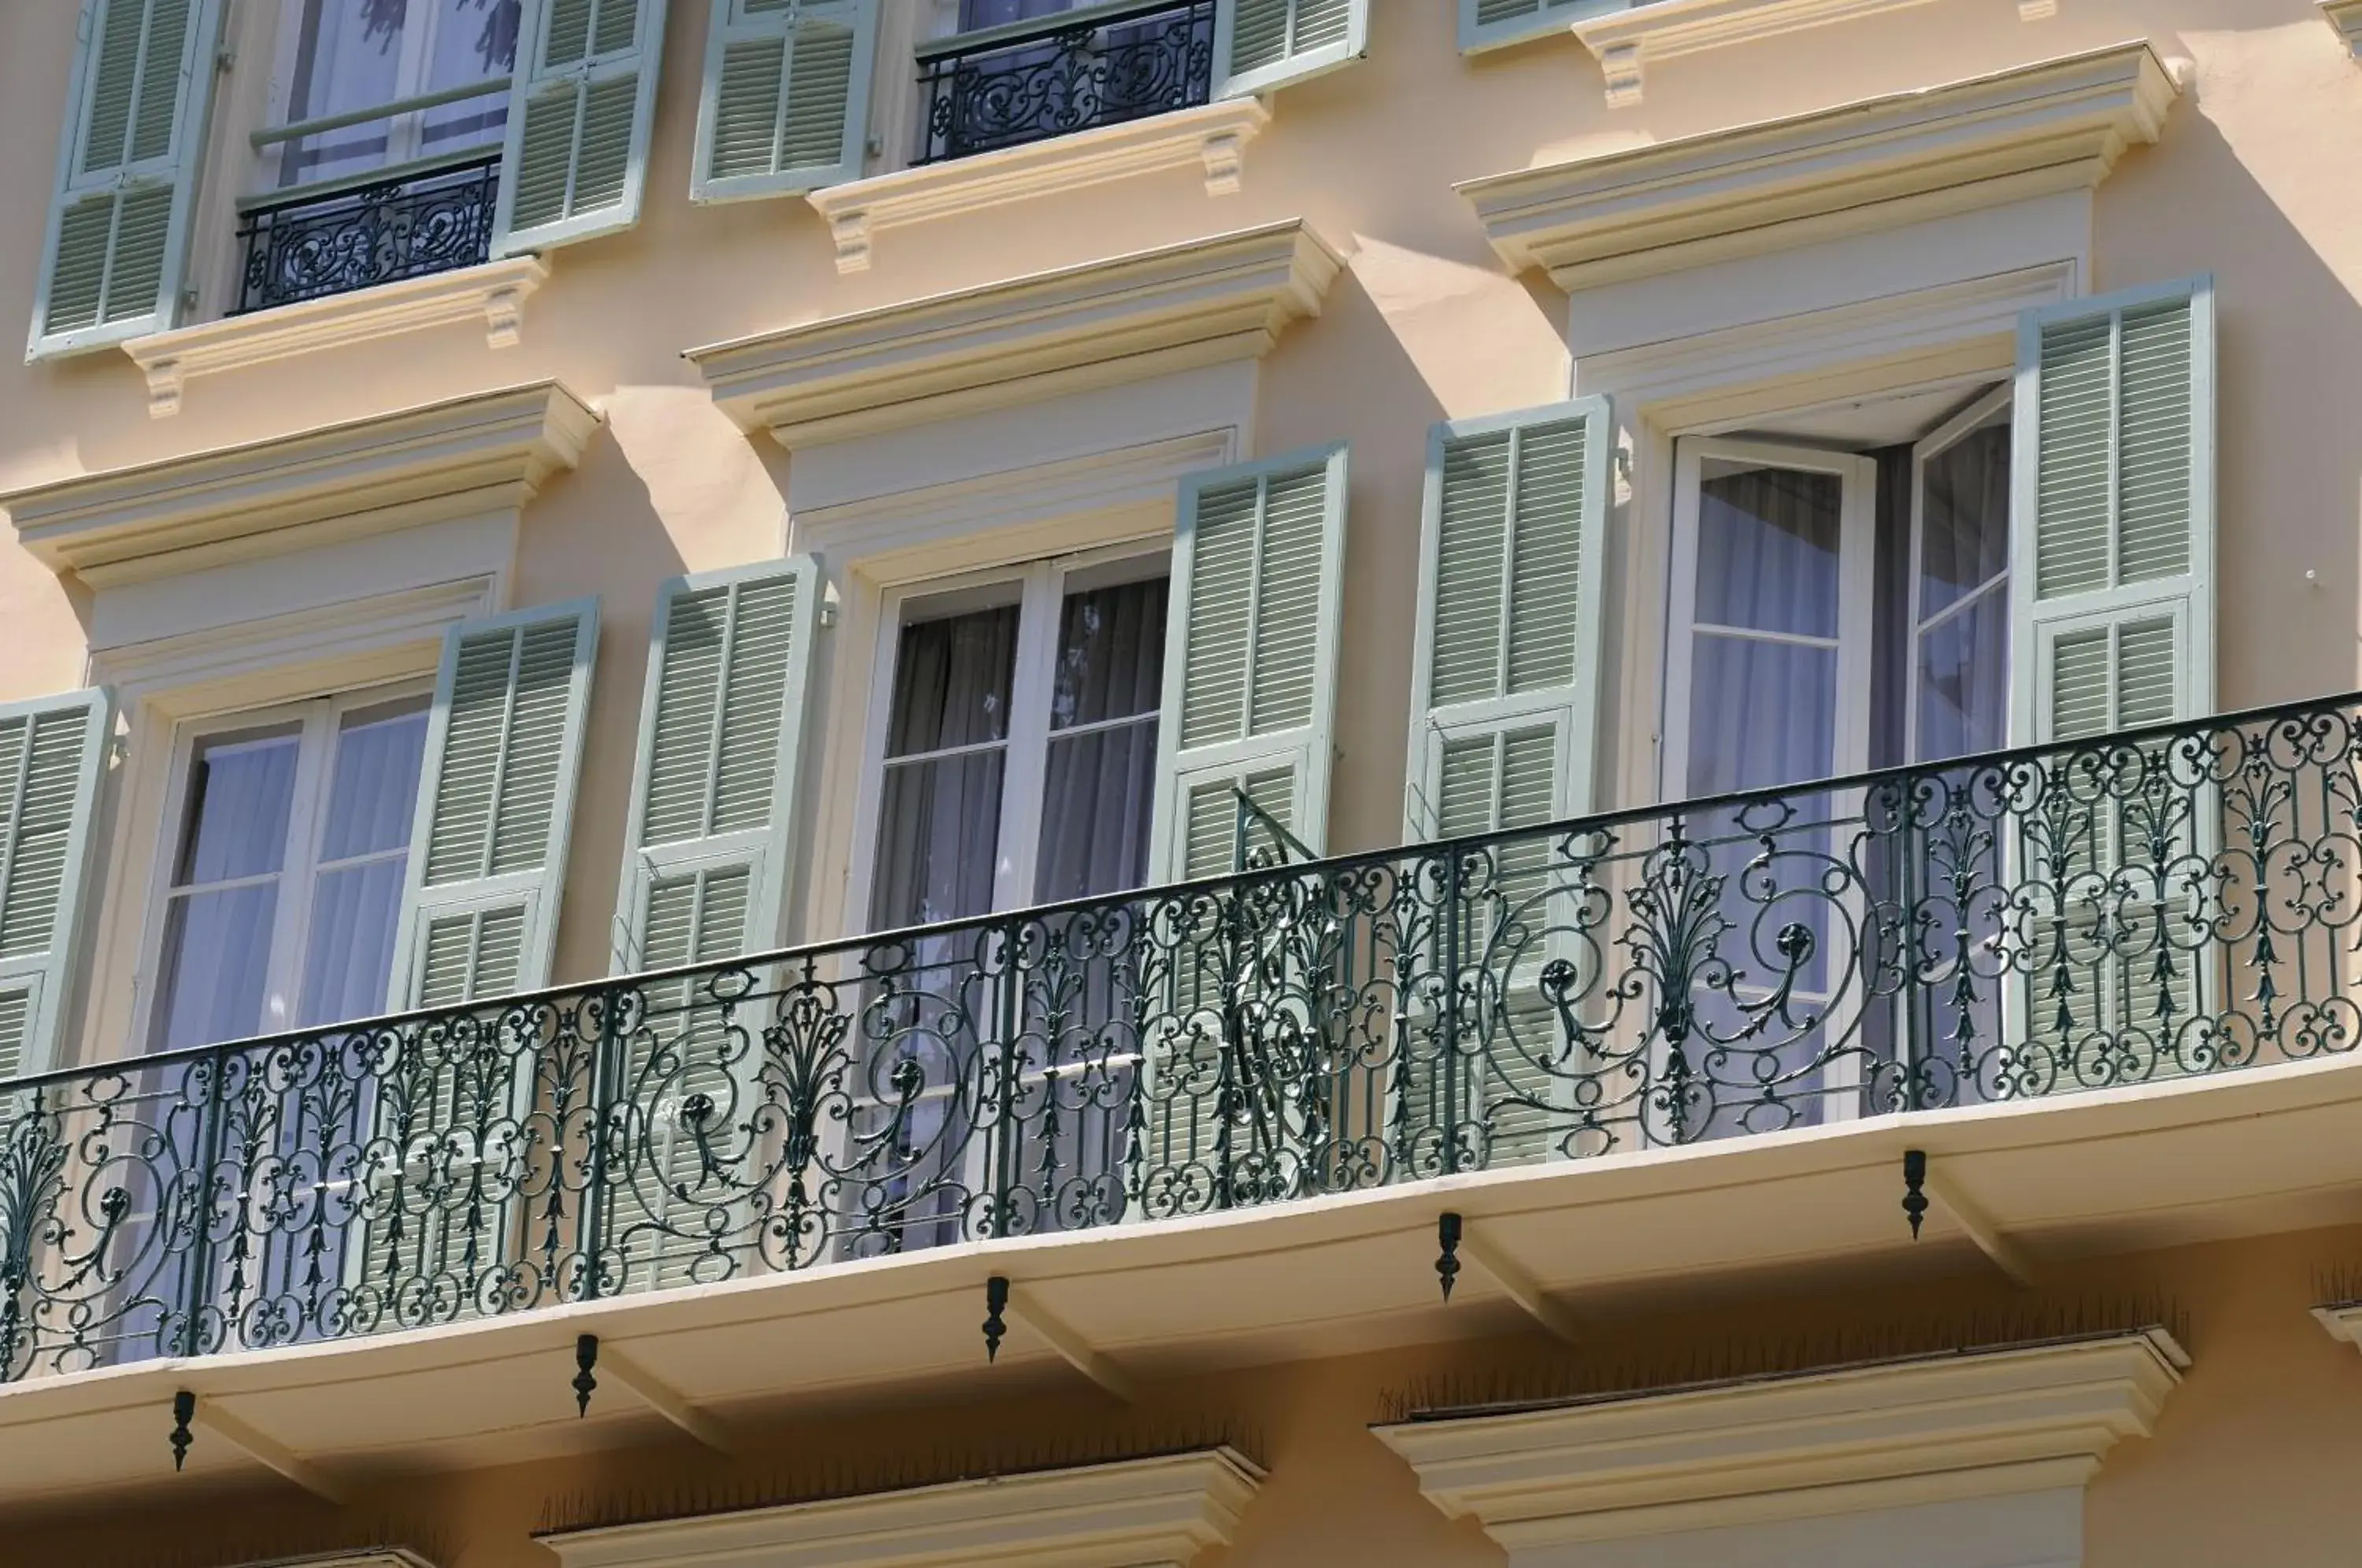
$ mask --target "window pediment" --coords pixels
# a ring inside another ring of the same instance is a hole
[[[1337,252],[1300,218],[1266,226],[819,321],[688,352],[722,407],[743,429],[768,428],[783,447],[836,440],[1231,360],[1261,358],[1290,321],[1319,313],[1321,298],[1343,264]]]
[[[25,548],[61,575],[72,571],[93,588],[149,580],[473,514],[519,508],[552,473],[577,465],[600,416],[561,384],[547,381],[455,399],[391,414],[128,468],[101,471],[0,496],[0,506]]]
[[[1540,266],[1567,291],[1867,232],[2100,183],[2129,146],[2154,142],[2180,88],[2147,42],[2135,42],[1939,87],[1856,103],[1825,111],[1465,182],[1455,187],[1475,209],[1496,250],[1513,270]]]
[[[710,1568],[760,1568],[785,1562],[827,1563],[833,1568],[1181,1568],[1207,1548],[1228,1543],[1263,1474],[1231,1449],[1216,1449],[1164,1457],[999,1477],[700,1518],[559,1533],[540,1537],[565,1568],[645,1568],[691,1561]]]

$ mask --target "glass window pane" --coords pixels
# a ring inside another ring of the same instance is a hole
[[[1917,761],[1934,761],[1995,749],[2004,745],[2007,667],[2007,593],[1996,587],[1920,637],[1917,665]]]
[[[963,32],[1050,16],[1074,8],[1084,0],[960,0],[960,26]]]
[[[435,28],[422,92],[436,91],[508,73],[514,68],[521,0],[432,0],[436,10]],[[507,95],[504,91],[428,111],[424,118],[423,150],[431,151],[499,143],[506,119]]]
[[[193,757],[182,838],[177,856],[174,886],[188,887],[280,871],[284,862],[301,730],[293,724],[263,731],[220,735],[199,741]]]
[[[2005,422],[1977,430],[1924,462],[1918,620],[1923,623],[2000,575],[2007,567],[2011,430]]]
[[[382,1013],[387,1004],[395,929],[405,876],[406,855],[369,861],[323,873],[316,880],[308,922],[298,1026],[311,1027]]]
[[[1701,633],[1695,636],[1690,696],[1689,794],[1705,796],[1827,778],[1834,773],[1838,656],[1834,648]]]
[[[1158,727],[1153,718],[1053,740],[1048,750],[1041,842],[1037,857],[1036,900],[1048,902],[1133,889],[1146,882]]]
[[[1695,620],[1701,624],[1834,638],[1838,635],[1839,551],[1843,483],[1838,476],[1708,459],[1701,481]]]
[[[1065,597],[1052,701],[1052,728],[1060,729],[1154,712],[1161,704],[1168,580],[1160,579],[1073,593]]]
[[[1017,605],[1006,605],[967,614],[912,623],[902,629],[896,663],[895,688],[887,749],[888,756],[904,756],[956,746],[1000,741],[1006,737],[1019,615]]]
[[[339,732],[321,855],[326,863],[405,848],[412,830],[427,723],[427,702],[424,697],[355,712],[346,716]]]
[[[871,917],[873,930],[954,920],[991,911],[1002,792],[1004,753],[994,748],[936,760],[889,767],[884,779]]]
[[[286,122],[307,120],[390,102],[403,94],[400,76],[409,0],[304,0],[297,24],[299,28]],[[381,119],[288,143],[282,153],[281,184],[361,171],[384,162],[389,144],[389,123]]]
[[[169,905],[160,968],[152,1049],[171,1050],[248,1037],[262,1032],[270,944],[278,891],[276,881],[175,897]]]

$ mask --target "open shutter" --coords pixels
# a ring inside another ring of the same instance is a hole
[[[28,359],[79,351],[168,328],[175,324],[215,77],[213,61],[221,13],[220,0],[83,0],[69,102],[28,346]]]
[[[1460,49],[1466,53],[1504,46],[1543,35],[1566,32],[1576,22],[1591,17],[1630,9],[1631,0],[1458,0]]]
[[[597,634],[595,600],[499,615],[457,626],[447,635],[430,721],[414,845],[396,944],[389,1010],[454,1005],[541,987],[548,978]]]
[[[1215,97],[1243,97],[1315,75],[1361,58],[1367,50],[1368,0],[1220,0],[1213,44],[1218,79]]]
[[[713,0],[691,183],[692,200],[710,202],[800,193],[861,177],[878,22],[878,0]]]
[[[1319,853],[1325,844],[1345,520],[1346,447],[1342,445],[1191,476],[1183,480],[1168,643],[1150,878],[1159,883],[1233,870],[1239,790],[1242,790],[1297,840]]]
[[[94,689],[0,706],[0,1080],[54,1067],[68,998],[93,815],[114,720],[110,693]]]
[[[629,229],[638,220],[665,24],[666,0],[524,0],[517,65],[511,92],[492,254],[502,257]]]
[[[2202,279],[2030,313],[2021,324],[2013,485],[2013,741],[2063,745],[2135,728],[2202,717],[2213,710],[2214,401],[2212,280]],[[2067,760],[2051,768],[2041,801],[2025,810],[2016,852],[2024,901],[2038,917],[2026,934],[2027,1088],[2083,1088],[2173,1070],[2179,1036],[2209,987],[2191,941],[2185,856],[2212,851],[2209,790],[2158,749],[2116,753],[2092,769]]]

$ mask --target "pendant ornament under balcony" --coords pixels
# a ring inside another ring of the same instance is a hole
[[[1010,1283],[1005,1276],[994,1275],[988,1280],[987,1288],[988,1314],[982,1325],[982,1331],[987,1344],[988,1364],[997,1362],[997,1355],[1007,1331],[1005,1313],[1010,1303]]]
[[[182,1390],[175,1394],[172,1406],[173,1425],[169,1438],[173,1455],[173,1464],[176,1474],[183,1471],[187,1454],[193,1443],[193,1424],[196,1409],[196,1397],[193,1392]]]
[[[1920,1237],[1925,1218],[1930,1207],[1930,1201],[1925,1191],[1927,1170],[1927,1157],[1924,1151],[1915,1149],[1906,1152],[1904,1157],[1904,1178],[1905,1190],[1901,1205],[1907,1218],[1912,1236],[1915,1242]]]
[[[1462,1268],[1458,1253],[1462,1237],[1462,1215],[1448,1211],[1439,1216],[1438,1226],[1439,1254],[1435,1266],[1440,1282],[1442,1299],[1448,1305],[1451,1298],[1457,1277]]]
[[[578,1336],[576,1347],[577,1373],[571,1383],[578,1408],[578,1419],[587,1418],[587,1408],[599,1384],[593,1373],[598,1362],[600,1343],[598,1337],[590,1333]]]

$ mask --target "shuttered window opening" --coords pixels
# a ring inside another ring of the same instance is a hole
[[[800,193],[860,177],[867,135],[867,109],[879,17],[878,0],[713,0],[692,188],[693,200],[711,201]]]
[[[667,0],[525,0],[520,25],[519,65],[512,87],[493,254],[506,255],[617,232],[635,223],[642,196]]]
[[[1260,93],[1318,74],[1358,59],[1366,52],[1368,0],[1226,0],[1218,12],[1214,45],[1218,67],[1217,97],[1236,97]]]
[[[206,67],[220,24],[220,0],[83,0],[70,103],[28,348],[35,357],[109,344],[171,326],[177,318],[182,262],[215,72]]]

